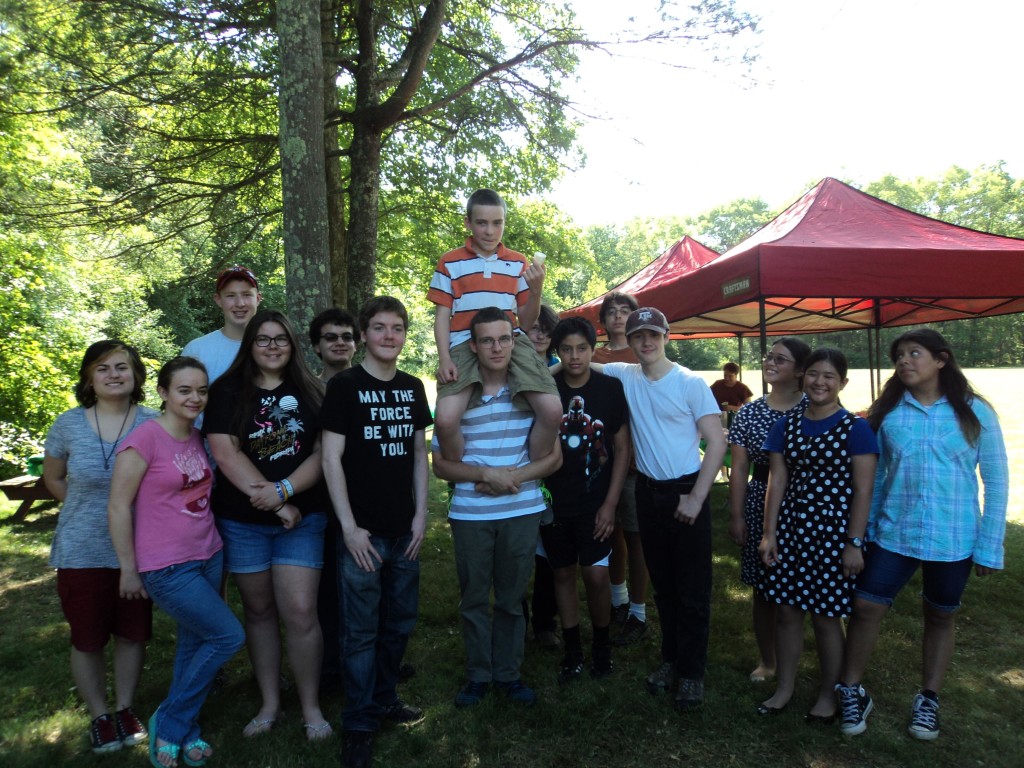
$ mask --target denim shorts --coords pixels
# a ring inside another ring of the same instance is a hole
[[[289,530],[279,525],[266,525],[247,523],[217,517],[217,528],[224,542],[225,570],[231,573],[259,573],[270,569],[272,565],[290,565],[319,569],[323,567],[324,538],[327,519],[325,513],[313,513],[303,516],[298,525]]]
[[[854,592],[857,597],[873,603],[891,606],[897,594],[909,580],[920,565],[923,582],[922,596],[925,601],[938,611],[953,612],[958,609],[973,563],[971,558],[953,562],[923,561],[889,551],[875,543],[869,543],[865,548],[865,564],[855,583]]]

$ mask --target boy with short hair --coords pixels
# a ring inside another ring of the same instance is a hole
[[[343,713],[344,739],[341,764],[347,768],[369,768],[372,764],[372,737],[383,720],[405,724],[421,719],[423,711],[402,701],[397,692],[402,658],[418,613],[419,553],[426,527],[428,470],[425,431],[432,421],[422,381],[396,367],[406,339],[408,318],[404,305],[397,299],[383,295],[369,300],[359,311],[359,324],[366,347],[362,363],[338,374],[328,384],[322,411],[322,465],[331,500],[341,524],[344,547],[339,547],[339,587],[344,639],[343,665],[346,707]]]
[[[222,311],[224,319],[224,327],[192,340],[184,348],[181,355],[194,357],[202,362],[207,369],[210,385],[226,371],[237,354],[246,326],[257,310],[262,299],[256,278],[252,271],[243,266],[234,265],[225,269],[218,275],[215,288],[214,301]]]
[[[465,224],[471,233],[464,246],[444,254],[436,266],[427,296],[436,306],[434,333],[439,359],[435,430],[442,455],[450,461],[460,461],[464,445],[459,425],[473,392],[481,382],[477,360],[469,346],[471,319],[480,308],[494,306],[504,311],[512,326],[514,335],[521,335],[536,322],[540,309],[545,269],[541,258],[528,265],[523,255],[505,247],[501,241],[507,208],[501,197],[490,189],[478,189],[468,199]],[[537,460],[552,450],[561,412],[557,391],[545,366],[528,344],[514,345],[510,371],[510,389],[513,397],[523,396],[536,415],[534,430],[530,438],[530,456]]]
[[[636,496],[642,543],[662,626],[661,664],[645,681],[650,692],[675,689],[675,707],[685,711],[703,704],[709,628],[712,578],[710,490],[725,453],[726,443],[718,408],[707,384],[692,372],[668,359],[664,350],[670,330],[664,314],[654,307],[642,307],[629,315],[624,332],[640,364],[614,363],[594,367],[622,381],[629,407],[631,431],[638,470]],[[707,442],[703,461],[698,447],[702,438]]]
[[[554,575],[555,592],[562,623],[565,654],[558,673],[558,682],[564,685],[582,674],[584,659],[581,642],[576,581],[576,563],[581,565],[593,630],[590,675],[598,679],[612,672],[609,626],[611,615],[608,562],[615,510],[629,465],[630,445],[627,404],[620,381],[589,369],[597,336],[589,320],[575,317],[560,321],[552,333],[551,344],[561,361],[562,369],[555,377],[564,411],[559,430],[563,466],[544,481],[552,496],[554,523],[541,527],[541,534]]]
[[[353,358],[360,341],[360,333],[354,317],[347,310],[333,307],[318,314],[312,321],[309,328],[309,339],[313,350],[323,363],[323,369],[319,377],[324,383],[328,382],[334,375],[351,367]]]
[[[465,434],[465,456],[455,463],[444,458],[436,442],[433,446],[433,464],[435,475],[456,484],[449,511],[461,597],[460,608],[468,681],[455,698],[456,707],[469,707],[480,703],[492,685],[509,700],[529,707],[536,702],[536,693],[522,682],[520,672],[524,654],[525,618],[521,603],[532,569],[541,513],[546,506],[537,481],[555,471],[561,463],[561,452],[556,449],[553,435],[551,448],[542,459],[528,457],[528,437],[535,419],[534,413],[512,401],[509,386],[509,366],[513,348],[521,343],[533,357],[538,357],[525,336],[514,337],[510,318],[499,307],[486,307],[475,314],[470,323],[470,351],[478,357],[481,387],[461,420],[460,428]]]
[[[751,400],[753,394],[749,388],[739,380],[740,367],[736,363],[729,361],[722,366],[723,378],[715,381],[710,386],[712,392],[723,411],[738,411],[741,406]]]
[[[646,633],[646,598],[649,579],[640,538],[635,497],[636,469],[631,459],[630,469],[626,477],[616,510],[615,528],[610,539],[612,550],[609,562],[609,574],[611,582],[612,627],[617,633],[612,640],[615,646],[626,646],[640,641]],[[612,362],[636,363],[637,359],[629,345],[625,332],[627,317],[639,307],[636,297],[622,292],[614,291],[607,294],[601,304],[599,315],[601,323],[608,337],[608,343],[594,350],[593,361],[601,364]]]

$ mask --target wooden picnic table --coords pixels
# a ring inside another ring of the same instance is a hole
[[[0,482],[0,489],[9,500],[21,502],[16,511],[11,515],[3,519],[3,523],[18,522],[23,522],[34,502],[39,501],[56,501],[54,497],[47,488],[41,476],[23,475]]]

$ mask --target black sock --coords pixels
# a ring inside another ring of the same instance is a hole
[[[578,659],[583,659],[581,639],[580,626],[578,625],[571,627],[563,627],[562,634],[566,655]]]
[[[921,693],[924,697],[929,699],[937,703],[938,701],[938,697],[936,692],[930,689],[922,689]]]

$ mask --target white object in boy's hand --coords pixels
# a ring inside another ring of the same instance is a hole
[[[533,255],[533,263],[539,266],[543,266],[546,259],[546,255],[541,252],[535,252]]]

